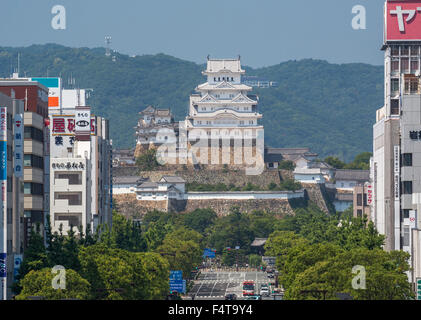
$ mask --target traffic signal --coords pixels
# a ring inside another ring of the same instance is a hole
[[[421,300],[421,278],[417,278],[416,287],[416,292],[417,300]]]

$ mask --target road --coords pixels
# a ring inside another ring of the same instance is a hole
[[[202,271],[197,280],[195,280],[192,288],[189,293],[190,296],[194,294],[196,300],[224,300],[226,294],[233,293],[237,295],[238,299],[242,299],[242,282],[246,280],[253,280],[257,285],[257,293],[258,293],[262,284],[269,284],[271,281],[265,272],[257,271],[244,271],[240,272],[232,271]],[[262,299],[271,299],[265,297]]]

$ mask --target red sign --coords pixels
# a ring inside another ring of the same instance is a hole
[[[52,118],[52,135],[54,136],[58,135],[73,136],[75,133],[75,118],[74,116],[64,115],[53,115]],[[91,135],[95,135],[96,133],[96,126],[95,117],[91,116],[90,126],[91,128]]]
[[[409,1],[388,1],[386,6],[385,19],[385,33],[386,41],[412,41],[417,40],[421,41],[421,1],[407,0]]]
[[[373,193],[372,186],[370,183],[367,187],[367,204],[370,205],[372,204],[373,198]]]

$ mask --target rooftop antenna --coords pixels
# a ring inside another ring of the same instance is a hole
[[[20,70],[20,53],[19,51],[17,61],[18,65],[17,70],[18,76],[19,78]]]
[[[106,55],[108,58],[111,54],[111,49],[110,49],[112,37],[110,36],[105,36],[106,50],[105,56]]]

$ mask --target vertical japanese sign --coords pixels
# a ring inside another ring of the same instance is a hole
[[[22,178],[23,174],[23,159],[24,155],[23,148],[24,141],[23,132],[23,124],[22,115],[20,114],[16,114],[15,116],[14,133],[14,173],[16,178]]]
[[[367,205],[370,206],[372,205],[373,201],[373,190],[372,185],[373,184],[369,183],[367,185]]]
[[[6,300],[6,279],[7,271],[6,266],[7,256],[6,252],[7,236],[6,224],[7,212],[7,107],[0,107],[0,183],[1,187],[0,208],[0,271],[1,291],[0,296],[1,300]]]
[[[394,197],[395,201],[399,201],[400,199],[400,147],[398,146],[394,146]]]
[[[394,219],[395,241],[395,250],[399,250],[400,246],[400,146],[394,146]]]
[[[91,116],[90,107],[76,107],[75,110],[75,135],[77,140],[90,140],[91,130]]]

